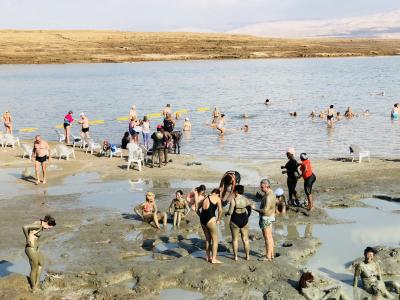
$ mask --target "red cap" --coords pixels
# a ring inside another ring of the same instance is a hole
[[[157,125],[157,129],[162,129],[162,125],[158,124],[160,125]]]

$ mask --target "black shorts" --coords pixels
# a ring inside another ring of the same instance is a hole
[[[89,127],[85,128],[82,128],[82,132],[84,133],[89,132]]]
[[[47,161],[48,157],[46,156],[36,156],[36,161],[42,163],[46,161]]]
[[[327,118],[328,121],[332,119],[333,119],[334,116],[332,115],[328,115]]]
[[[311,176],[304,180],[304,190],[307,196],[312,194],[312,190],[313,184],[314,184],[316,180],[316,177],[313,173]]]
[[[70,127],[70,123],[65,123],[64,124],[63,123],[64,129],[68,127],[69,125]]]

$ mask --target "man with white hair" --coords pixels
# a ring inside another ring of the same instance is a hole
[[[49,160],[50,162],[51,157],[50,153],[51,153],[49,145],[46,141],[42,139],[40,135],[36,135],[34,141],[33,150],[31,159],[35,162],[36,185],[40,184],[39,169],[41,165],[42,170],[43,180],[43,184],[46,184],[46,161]]]
[[[77,122],[82,125],[82,134],[81,132],[82,137],[90,138],[89,133],[89,120],[87,116],[82,112],[80,115],[80,120]]]
[[[275,220],[276,198],[274,191],[271,188],[269,179],[263,179],[260,183],[260,188],[263,194],[259,210],[253,203],[253,210],[259,213],[259,225],[262,232],[265,242],[266,253],[265,257],[259,260],[267,261],[271,261],[274,257],[274,242],[272,234],[272,225]]]

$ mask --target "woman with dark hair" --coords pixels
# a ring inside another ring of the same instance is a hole
[[[200,186],[195,188],[187,195],[186,199],[190,208],[194,211],[198,210],[197,209],[197,204],[202,200],[205,198],[205,193],[206,189],[205,185],[200,185]]]
[[[216,264],[223,263],[217,259],[218,241],[218,230],[217,225],[219,225],[221,221],[222,213],[222,207],[219,189],[213,189],[210,195],[203,198],[198,204],[197,209],[197,213],[200,217],[200,221],[206,240],[206,249],[207,261],[211,263]],[[218,207],[218,216],[216,220],[215,212]]]
[[[294,205],[294,204],[298,205],[298,197],[296,189],[299,174],[298,167],[299,165],[294,156],[295,152],[294,148],[290,148],[286,151],[286,155],[288,159],[288,162],[284,165],[286,166],[281,166],[281,169],[284,169],[281,174],[287,174],[287,184],[289,196],[289,203],[290,205]]]
[[[330,299],[343,300],[347,300],[348,298],[341,290],[340,286],[335,286],[326,288],[322,288],[314,286],[315,279],[313,274],[310,272],[306,272],[301,275],[298,288],[300,293],[308,300],[326,300]]]
[[[327,111],[327,121],[328,127],[333,127],[334,121],[333,123],[333,119],[336,114],[334,107],[334,105],[330,105],[330,106]]]
[[[127,144],[131,143],[130,142],[130,136],[129,132],[125,132],[125,133],[122,139],[121,144],[121,148],[123,149],[127,149]]]
[[[64,121],[63,125],[65,132],[65,140],[66,144],[69,144],[70,142],[70,132],[71,124],[72,124],[74,120],[72,116],[73,112],[71,111],[69,111],[67,115],[64,116]]]
[[[241,176],[239,172],[231,170],[226,172],[225,173],[221,179],[219,187],[223,204],[226,205],[230,200],[232,198],[234,189],[237,184],[240,184],[241,178]],[[228,192],[228,188],[230,189],[229,194]],[[228,196],[225,198],[226,194]]]
[[[43,256],[39,250],[39,246],[38,241],[40,237],[40,233],[44,230],[48,230],[52,228],[56,225],[55,219],[49,215],[47,215],[42,219],[31,224],[23,226],[23,231],[26,239],[26,243],[25,252],[28,257],[31,268],[30,276],[29,277],[31,288],[34,290],[38,288],[39,284],[40,277],[42,270],[44,262]]]

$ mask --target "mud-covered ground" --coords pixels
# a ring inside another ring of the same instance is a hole
[[[181,186],[186,193],[196,184],[205,182],[209,189],[217,185],[223,171],[211,168],[208,163],[216,158],[203,159],[190,156],[172,156],[173,162],[161,170],[146,168],[143,172],[133,171],[128,172],[121,167],[124,163],[119,159],[100,158],[77,152],[77,159],[69,161],[53,161],[47,186],[35,186],[31,181],[31,163],[20,158],[19,150],[1,149],[0,154],[0,179],[2,187],[0,198],[0,248],[1,266],[28,263],[24,253],[25,242],[21,226],[30,223],[47,214],[51,214],[57,219],[57,226],[52,230],[43,234],[40,243],[42,251],[46,259],[46,276],[42,284],[43,289],[32,294],[25,275],[12,273],[0,278],[0,299],[159,299],[165,290],[177,288],[201,293],[206,299],[303,299],[296,289],[302,265],[320,248],[320,241],[306,232],[304,236],[291,236],[275,229],[276,259],[272,262],[258,262],[266,249],[254,215],[251,224],[251,261],[240,259],[237,263],[232,260],[229,231],[225,219],[220,228],[219,252],[223,265],[211,265],[204,260],[204,239],[197,216],[193,213],[189,214],[179,229],[173,229],[170,223],[166,229],[157,230],[138,220],[132,210],[147,190],[155,191],[160,210],[166,210],[176,190]],[[328,217],[323,208],[342,208],[366,205],[358,200],[376,195],[399,195],[400,164],[397,160],[373,159],[370,163],[356,164],[343,159],[313,161],[314,169],[317,176],[315,191],[317,208],[312,214],[301,209],[290,210],[286,218],[280,217],[275,224],[275,228],[293,225],[334,224],[338,222]],[[264,177],[272,178],[273,187],[285,186],[285,178],[279,167],[285,160],[272,162],[236,161],[218,161],[231,169],[236,169],[244,175],[247,195],[253,199],[260,179]],[[320,278],[321,287],[332,285],[331,280]],[[398,264],[400,260],[392,256],[391,266]],[[191,165],[195,160],[203,165]],[[297,190],[302,190],[301,180]],[[134,184],[142,180],[142,185]],[[85,177],[93,178],[86,182]],[[392,275],[393,267],[388,274]]]

